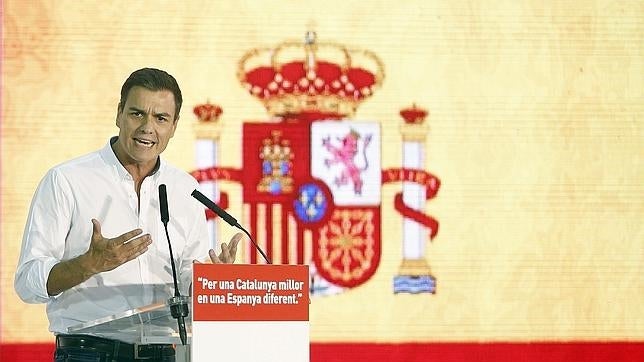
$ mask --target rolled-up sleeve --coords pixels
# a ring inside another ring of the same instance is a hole
[[[62,260],[65,249],[65,240],[70,228],[74,205],[71,187],[59,170],[53,169],[48,172],[39,185],[33,197],[24,231],[21,250],[14,281],[14,287],[19,297],[24,301],[30,303],[44,303],[57,296],[49,296],[47,289],[47,282],[51,269]]]

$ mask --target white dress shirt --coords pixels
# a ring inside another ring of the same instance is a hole
[[[191,280],[192,260],[204,258],[209,248],[208,234],[203,206],[189,195],[198,185],[195,179],[185,172],[160,160],[157,171],[143,180],[140,191],[140,204],[137,198],[133,179],[117,159],[110,144],[114,138],[100,150],[54,167],[48,172],[39,185],[33,198],[25,228],[14,286],[20,298],[29,303],[46,303],[51,332],[68,334],[68,327],[109,316],[138,307],[165,301],[173,295],[172,274],[168,244],[159,211],[158,185],[166,183],[170,218],[168,228],[182,295],[187,295]],[[79,256],[88,250],[92,234],[92,217],[100,221],[103,237],[112,238],[137,228],[151,235],[152,243],[144,254],[112,270],[95,275],[86,281],[56,296],[48,296],[46,284],[51,268],[58,263]],[[116,338],[130,343],[130,337],[120,335]]]

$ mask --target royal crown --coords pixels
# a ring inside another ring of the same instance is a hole
[[[198,118],[202,122],[217,122],[220,116],[223,112],[222,108],[216,104],[212,104],[208,101],[206,104],[202,104],[198,105],[193,108],[193,112]]]
[[[372,95],[374,91],[384,80],[384,70],[383,63],[373,52],[366,50],[351,50],[342,45],[329,42],[317,42],[315,33],[310,31],[306,33],[304,42],[285,41],[273,48],[251,49],[239,60],[238,78],[250,93],[262,102],[270,115],[284,118],[309,119],[316,117],[341,118],[353,115],[360,103]]]
[[[426,116],[428,115],[428,111],[422,108],[419,108],[415,103],[410,107],[404,108],[399,112],[401,116],[407,124],[422,124],[425,120]]]

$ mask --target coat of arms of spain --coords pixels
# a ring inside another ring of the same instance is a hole
[[[219,189],[218,181],[240,182],[246,215],[244,222],[273,263],[310,265],[313,295],[326,295],[357,287],[369,281],[379,267],[383,242],[400,242],[402,256],[398,273],[393,278],[392,289],[394,293],[434,293],[436,285],[425,256],[425,244],[437,235],[439,222],[424,212],[427,201],[435,197],[440,185],[437,177],[424,170],[424,149],[428,130],[425,120],[428,112],[414,105],[401,110],[402,166],[384,168],[380,161],[384,143],[389,150],[392,142],[382,133],[380,122],[353,119],[357,107],[371,96],[384,80],[384,65],[372,51],[351,49],[336,43],[318,42],[314,32],[307,32],[304,42],[285,41],[272,48],[250,50],[239,61],[238,78],[251,95],[263,103],[269,115],[267,122],[243,122],[242,165],[239,169],[218,164],[219,144],[222,129],[219,119],[223,109],[211,103],[196,106],[193,110],[199,121],[196,127],[197,169],[191,173],[200,183],[201,190],[226,208],[229,201],[228,195]],[[402,191],[395,195],[392,206],[401,216],[402,235],[383,240],[384,232],[395,220],[382,221],[382,185],[395,182],[402,184]],[[249,263],[263,263],[254,249],[249,248],[246,257]],[[212,236],[216,239],[214,220],[210,220]]]

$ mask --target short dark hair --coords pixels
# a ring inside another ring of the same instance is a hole
[[[130,89],[136,86],[140,86],[152,91],[167,90],[173,92],[175,103],[175,120],[178,119],[180,110],[182,105],[182,95],[178,84],[175,78],[165,71],[153,68],[143,68],[133,72],[126,80],[122,86],[120,96],[120,100],[118,106],[118,111],[122,112],[126,102]]]

